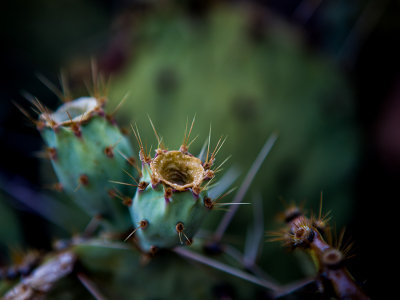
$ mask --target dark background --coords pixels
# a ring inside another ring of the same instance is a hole
[[[369,294],[378,296],[388,285],[384,268],[391,265],[397,256],[393,241],[396,237],[396,228],[391,227],[392,219],[396,220],[396,205],[399,200],[398,188],[400,180],[400,83],[399,64],[400,42],[399,1],[311,1],[253,1],[258,5],[295,26],[306,38],[308,46],[313,51],[333,59],[348,77],[355,95],[356,121],[361,134],[361,155],[354,182],[355,208],[347,228],[355,242],[356,256],[350,264],[356,278],[360,278]],[[39,176],[40,162],[33,154],[41,149],[42,142],[35,128],[21,114],[11,102],[25,103],[20,91],[24,90],[46,99],[46,104],[50,106],[57,102],[56,98],[34,75],[39,72],[55,83],[61,68],[73,69],[72,86],[87,77],[90,57],[97,57],[101,71],[108,73],[120,71],[135,51],[135,47],[127,47],[122,36],[120,40],[112,28],[116,18],[128,11],[139,18],[152,12],[152,5],[145,1],[23,1],[19,0],[2,3],[0,25],[0,134],[1,145],[0,174],[4,182],[20,182],[35,187],[41,186],[42,182]],[[48,223],[40,217],[20,204],[11,205],[17,212],[18,218],[22,220],[23,244],[35,248],[50,247]],[[211,1],[178,1],[185,12],[195,18],[207,12],[215,3]],[[0,255],[0,261],[6,261],[5,256]],[[230,1],[234,5],[241,1]]]

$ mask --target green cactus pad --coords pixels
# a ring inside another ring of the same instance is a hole
[[[129,177],[123,170],[135,177],[137,173],[129,162],[133,155],[128,139],[122,135],[118,127],[110,120],[104,116],[103,104],[95,98],[85,97],[63,104],[55,113],[43,113],[40,117],[44,124],[41,133],[48,147],[48,152],[54,169],[63,190],[73,198],[77,204],[93,216],[100,215],[116,224],[122,225],[124,221],[123,215],[126,210],[117,200],[110,197],[115,194],[115,185],[110,180],[125,182],[129,182]],[[122,186],[122,188],[118,187],[122,194],[131,196],[136,190]]]
[[[142,178],[130,209],[132,218],[138,237],[139,245],[143,251],[151,252],[158,248],[170,248],[182,244],[190,245],[195,234],[212,206],[206,192],[206,186],[202,184],[215,176],[210,168],[215,155],[211,155],[210,159],[204,162],[187,152],[187,148],[184,144],[179,151],[168,151],[164,149],[157,149],[155,158],[147,157],[141,149],[142,169]]]

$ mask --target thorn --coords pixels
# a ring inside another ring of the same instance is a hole
[[[109,181],[109,182],[117,184],[130,186],[137,187],[139,186],[137,185],[136,185],[128,183],[118,181],[110,180]]]
[[[23,115],[31,122],[35,125],[36,125],[37,127],[39,122],[32,117],[27,111],[14,101],[12,101],[12,102]]]
[[[112,189],[113,192],[111,196],[113,197],[111,198],[117,198],[121,200],[123,205],[128,206],[128,207],[132,205],[132,201],[133,201],[131,197],[123,195],[121,192],[116,189]]]
[[[63,95],[63,99],[61,99],[65,102],[68,102],[72,100],[73,99],[71,95],[71,93],[69,87],[68,81],[66,77],[65,72],[62,70],[60,73],[60,79],[62,90]]]
[[[232,202],[234,203],[238,203],[242,201],[246,194],[246,193],[259,169],[267,156],[275,143],[277,136],[276,134],[272,134],[265,143],[252,165],[239,189]],[[225,231],[229,225],[237,210],[238,206],[236,206],[229,211],[224,217],[217,228],[214,237],[215,241],[220,241]]]
[[[46,77],[39,73],[36,74],[36,75],[39,80],[52,92],[62,101],[65,102],[65,98],[63,93],[49,80]]]
[[[179,239],[181,244],[183,244],[181,236],[183,232],[184,228],[184,224],[182,222],[178,222],[176,225],[176,230],[178,234]]]
[[[125,94],[125,95],[118,104],[115,108],[110,114],[112,116],[114,116],[116,113],[122,106],[128,98],[129,96],[129,92]]]
[[[101,293],[95,285],[86,275],[81,272],[80,272],[75,276],[77,276],[79,280],[82,284],[96,300],[106,300],[106,299]]]
[[[107,146],[104,150],[105,155],[109,158],[113,158],[114,156],[114,148],[121,142],[121,138],[119,138],[117,142],[113,145]]]
[[[137,170],[139,175],[137,176],[142,177],[142,173],[139,167],[138,166],[135,158],[131,156],[132,157],[126,157],[122,152],[117,149],[117,152],[132,166]]]
[[[162,142],[162,137],[160,140],[160,138],[151,119],[149,115],[147,115],[151,125],[154,133],[156,137],[158,144],[157,148],[162,149],[164,150],[165,148],[164,144]]]
[[[134,229],[124,240],[125,243],[138,229],[144,229],[148,226],[148,222],[147,220],[143,220],[139,222],[139,226]]]
[[[191,125],[190,130],[189,128],[189,132],[187,135],[187,131],[188,119],[187,120],[185,129],[184,138],[181,146],[180,149],[181,152],[186,153],[188,152],[188,149],[190,145],[197,137],[197,135],[189,144],[190,137],[194,124],[196,115],[194,115]]]
[[[151,157],[148,157],[144,149],[143,145],[139,132],[137,125],[135,123],[136,131],[135,131],[132,124],[130,124],[133,132],[139,145],[140,149],[140,154],[139,152],[140,160],[144,163],[145,163],[149,164],[151,161]]]
[[[135,176],[133,176],[127,171],[123,169],[123,172],[127,174],[135,183],[139,186],[139,185],[138,181],[133,177]]]

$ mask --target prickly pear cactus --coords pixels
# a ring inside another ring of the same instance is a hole
[[[142,175],[130,210],[133,222],[139,225],[136,229],[140,246],[145,252],[152,252],[159,248],[169,248],[181,244],[192,244],[192,238],[199,228],[204,218],[213,206],[213,201],[208,197],[206,192],[208,183],[214,176],[214,172],[211,168],[215,158],[216,150],[203,161],[189,153],[186,141],[178,150],[167,151],[163,146],[156,150],[156,155],[152,158],[144,152],[143,146],[140,141],[140,157],[142,164]],[[185,135],[185,141],[189,139]]]
[[[136,176],[133,166],[134,160],[132,150],[129,142],[112,119],[106,115],[103,109],[104,101],[91,97],[83,97],[64,104],[52,113],[45,109],[39,117],[39,129],[47,147],[47,152],[60,183],[60,187],[75,200],[77,204],[85,210],[92,216],[99,215],[110,221],[119,228],[125,228],[124,214],[127,209],[114,197],[119,193],[123,194],[129,191],[116,191],[113,181],[126,181],[128,176]],[[129,190],[133,194],[134,190]]]

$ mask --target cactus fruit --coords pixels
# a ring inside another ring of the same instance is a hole
[[[219,142],[212,154],[207,156],[204,162],[188,152],[189,133],[179,150],[166,151],[159,138],[159,146],[153,158],[146,154],[138,132],[134,131],[140,146],[140,158],[142,162],[142,175],[130,210],[133,223],[140,225],[133,231],[137,233],[140,246],[143,251],[151,252],[159,248],[169,248],[181,244],[191,244],[193,236],[199,228],[207,213],[213,208],[214,202],[208,197],[206,192],[208,184],[214,176],[215,171],[211,170],[215,157],[223,142]]]
[[[116,228],[123,229],[126,225],[124,219],[125,208],[113,198],[117,193],[111,180],[120,181],[126,181],[126,176],[135,176],[133,153],[128,140],[121,132],[111,117],[107,116],[104,111],[105,100],[90,97],[84,97],[65,103],[52,113],[42,106],[38,124],[39,129],[47,147],[47,153],[63,190],[73,198],[79,206],[85,210],[92,216],[99,215],[112,222]]]

